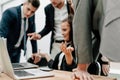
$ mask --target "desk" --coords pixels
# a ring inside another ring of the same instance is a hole
[[[27,80],[72,80],[71,77],[72,73],[70,72],[64,71],[52,70],[54,71],[50,71],[54,74],[56,75],[53,77],[42,78],[30,79],[24,79]],[[112,78],[100,76],[93,75],[95,79],[96,80],[117,80],[114,78]],[[0,77],[0,80],[14,80],[12,79],[3,73],[2,73]]]

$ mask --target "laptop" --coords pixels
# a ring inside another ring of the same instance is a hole
[[[3,72],[9,76],[10,77],[14,79],[18,79],[16,80],[21,79],[35,78],[50,77],[54,76],[54,74],[50,72],[43,71],[38,68],[26,69],[22,69],[14,70],[9,57],[7,50],[6,43],[6,39],[0,38],[0,53],[1,59],[0,59],[2,63]]]
[[[34,68],[38,68],[39,66],[31,63],[25,62],[23,63],[12,63],[13,68],[14,70],[21,69],[27,69]]]

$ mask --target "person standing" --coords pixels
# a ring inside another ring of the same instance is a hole
[[[84,80],[93,80],[93,78],[87,71],[87,67],[88,69],[89,64],[93,62],[99,54],[99,50],[101,37],[101,33],[104,20],[104,16],[105,6],[106,3],[103,3],[104,0],[73,0],[73,4],[75,12],[73,23],[73,39],[75,47],[76,54],[78,55],[78,66],[76,70],[74,70],[74,76],[75,74],[74,78],[77,78],[81,80],[81,79]],[[96,39],[94,43],[93,42],[92,32],[95,37],[95,39]]]
[[[32,39],[35,40],[40,39],[46,35],[50,32],[52,32],[51,36],[50,51],[50,52],[52,59],[54,59],[56,55],[56,53],[59,53],[60,51],[60,44],[64,39],[62,34],[61,33],[61,27],[60,25],[63,20],[68,17],[68,15],[70,12],[69,5],[67,1],[68,0],[50,0],[51,2],[51,4],[48,4],[45,8],[46,21],[45,26],[42,31],[41,30],[38,34],[36,33],[29,33],[28,36],[30,36],[31,41]]]
[[[24,41],[24,36],[27,36],[25,35],[23,34],[26,33],[30,33],[35,32],[35,16],[34,14],[38,8],[40,4],[39,0],[27,0],[27,1],[20,5],[15,7],[9,8],[3,12],[2,18],[0,24],[0,36],[3,37],[7,38],[7,47],[10,58],[12,63],[18,63],[20,61],[20,57],[21,49],[25,49],[24,46],[25,48]],[[37,42],[35,40],[31,40],[32,47],[32,51],[34,56],[34,60],[36,60],[39,58],[35,56],[35,53],[37,53]],[[26,38],[25,42],[26,40],[27,42],[27,37]],[[24,27],[24,23],[26,24]],[[26,27],[26,29],[23,28]]]

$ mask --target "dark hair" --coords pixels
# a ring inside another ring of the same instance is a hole
[[[27,1],[33,5],[31,6],[35,6],[33,7],[38,8],[40,5],[40,1],[38,0],[29,0]]]
[[[61,22],[68,22],[70,26],[70,36],[69,34],[70,38],[70,39],[73,43],[73,30],[72,26],[73,16],[74,15],[70,14],[69,13],[68,18],[65,19]]]

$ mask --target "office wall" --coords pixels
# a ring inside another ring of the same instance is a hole
[[[36,14],[36,20],[35,18],[36,24],[36,32],[38,32],[42,30],[45,24],[45,20],[44,9],[45,6],[50,3],[50,0],[40,0],[41,4],[40,2],[40,7],[38,9],[35,14]],[[46,36],[40,40],[37,41],[38,45],[38,49],[42,50],[40,51],[42,52],[49,53],[49,48],[50,40],[50,36],[51,32],[50,34]],[[0,17],[3,16],[1,15],[3,11],[10,7],[19,5],[25,1],[26,0],[10,0],[10,1],[5,3],[5,4],[0,5]],[[31,47],[30,41],[28,39],[27,46],[27,57],[26,55],[27,58],[30,57],[32,52]],[[23,56],[22,54],[22,59],[20,60],[23,60]],[[22,53],[23,55],[23,50]],[[2,2],[1,0],[0,2]]]

